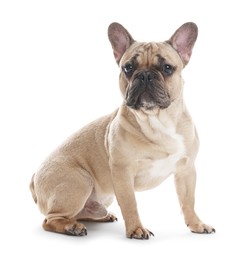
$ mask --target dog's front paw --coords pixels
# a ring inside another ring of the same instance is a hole
[[[201,222],[194,224],[189,224],[187,225],[193,233],[206,234],[215,233],[216,231],[213,227],[205,224]]]
[[[139,227],[134,230],[129,232],[127,232],[127,237],[133,239],[131,238],[140,239],[148,239],[151,237],[149,236],[154,236],[154,234],[150,231],[142,227]]]

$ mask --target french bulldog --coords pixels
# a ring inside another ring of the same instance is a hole
[[[125,222],[126,234],[127,238],[148,239],[154,234],[142,224],[138,212],[135,191],[144,191],[155,187],[164,181],[169,175],[174,175],[176,189],[185,222],[191,231],[197,233],[212,233],[216,230],[209,225],[203,223],[194,211],[194,197],[196,178],[196,172],[194,164],[199,146],[199,142],[196,129],[183,99],[183,87],[184,83],[181,74],[183,69],[189,62],[198,33],[197,25],[189,21],[176,30],[169,40],[161,42],[141,42],[135,41],[128,31],[119,23],[112,23],[108,29],[108,35],[113,51],[115,59],[120,68],[119,83],[120,89],[123,99],[121,106],[111,114],[103,117],[87,125],[69,138],[48,157],[33,176],[31,182],[30,187],[33,197],[45,219],[43,223],[43,228],[49,231],[78,236],[87,235],[87,230],[82,221],[93,221],[108,222],[118,220],[115,216],[107,211],[107,207],[111,204],[115,195]]]

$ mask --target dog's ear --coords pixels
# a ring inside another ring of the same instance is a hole
[[[113,49],[114,56],[116,60],[117,64],[118,63],[128,47],[134,42],[133,38],[132,37],[129,33],[121,24],[117,23],[112,23],[108,28],[108,37]]]
[[[187,65],[190,59],[192,52],[193,47],[196,41],[198,33],[198,29],[196,24],[191,22],[189,22],[184,24],[178,29],[176,31],[172,36],[169,41],[168,41],[179,54],[184,64],[184,66]]]

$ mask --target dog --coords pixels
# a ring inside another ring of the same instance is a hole
[[[183,99],[183,80],[181,74],[182,70],[189,62],[198,33],[198,29],[195,23],[189,22],[184,24],[176,30],[169,40],[161,42],[141,42],[135,41],[129,32],[119,23],[112,23],[108,29],[108,35],[115,59],[120,68],[119,85],[123,100],[122,104],[116,111],[89,124],[70,137],[48,157],[33,176],[31,182],[30,187],[33,197],[45,219],[43,223],[43,228],[49,231],[78,236],[87,236],[87,230],[82,221],[112,222],[118,219],[113,214],[108,212],[107,208],[112,202],[115,195],[125,222],[126,234],[127,238],[148,239],[154,234],[143,226],[138,213],[135,192],[151,189],[163,182],[167,177],[173,174],[177,193],[186,224],[193,233],[214,233],[215,229],[201,221],[194,210],[194,195],[196,179],[196,172],[194,163],[199,147],[197,132]]]

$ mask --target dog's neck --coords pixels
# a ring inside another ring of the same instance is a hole
[[[120,109],[121,119],[121,123],[122,127],[128,130],[131,129],[131,133],[134,134],[139,135],[139,130],[144,135],[144,139],[148,140],[152,143],[155,143],[159,145],[163,144],[167,149],[165,150],[169,153],[175,153],[176,151],[176,135],[177,125],[185,109],[182,98],[179,100],[175,100],[168,108],[164,109],[146,110],[142,109],[138,110],[133,110],[129,108],[124,104]],[[127,119],[129,120],[125,120],[125,113],[128,113]],[[137,123],[138,127],[135,126]],[[134,125],[135,127],[131,127]]]
[[[175,99],[169,107],[165,109],[161,109],[157,108],[150,110],[143,109],[135,110],[131,110],[134,115],[135,113],[136,119],[137,121],[140,126],[143,124],[149,124],[149,127],[153,129],[153,130],[157,130],[161,125],[165,128],[172,128],[170,127],[176,128],[177,124],[179,121],[185,109],[185,105],[184,104],[183,99]],[[156,125],[161,124],[158,126]]]

